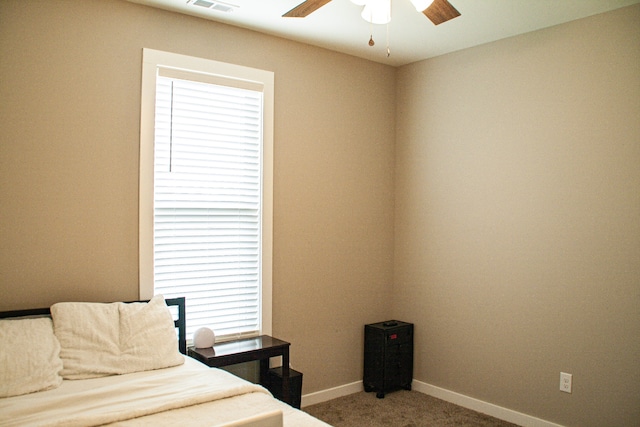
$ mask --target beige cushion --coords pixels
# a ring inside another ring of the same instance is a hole
[[[143,371],[162,368],[178,365],[184,363],[184,357],[179,353],[177,336],[173,318],[162,296],[155,296],[149,303],[142,303],[120,304],[120,334],[121,356],[126,368],[126,372]]]
[[[155,297],[148,303],[113,303],[109,304],[93,303],[58,303],[51,307],[55,333],[61,345],[60,355],[64,365],[61,375],[66,379],[81,379],[158,369],[178,365],[184,363],[184,357],[179,353],[176,334],[171,314],[161,295]]]
[[[62,379],[59,374],[63,366],[59,356],[60,350],[60,345],[54,334],[51,318],[29,318],[0,320],[0,397],[6,397],[20,395],[58,387],[61,383]]]

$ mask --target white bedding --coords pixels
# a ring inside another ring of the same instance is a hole
[[[185,364],[169,368],[81,380],[64,380],[61,386],[55,389],[0,399],[0,426],[90,426],[97,425],[140,426],[181,425],[189,424],[202,426],[212,426],[274,410],[282,410],[284,417],[284,426],[319,427],[328,425],[273,398],[266,389],[241,379],[223,370],[209,368],[187,356]]]

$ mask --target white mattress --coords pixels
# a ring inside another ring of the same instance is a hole
[[[190,425],[207,426],[224,425],[275,411],[283,411],[284,426],[319,427],[329,425],[273,398],[264,387],[250,383],[222,370],[210,368],[188,357],[184,365],[164,369],[82,380],[66,380],[56,389],[19,396],[0,399],[0,426],[90,426],[94,425],[135,426]]]

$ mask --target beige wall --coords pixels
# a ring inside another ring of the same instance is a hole
[[[362,372],[362,325],[387,317],[392,270],[393,230],[393,167],[395,127],[395,68],[232,27],[117,0],[36,2],[0,1],[0,256],[0,310],[45,306],[59,300],[129,300],[138,298],[138,183],[140,88],[142,48],[147,47],[275,71],[274,281],[274,335],[292,342],[292,366],[304,373],[304,393],[315,391],[359,380]]]
[[[415,379],[554,422],[574,426],[631,426],[640,424],[640,24],[640,5],[406,66],[399,70],[396,169],[394,316],[416,323]],[[559,372],[573,373],[574,392],[568,395],[559,391]]]

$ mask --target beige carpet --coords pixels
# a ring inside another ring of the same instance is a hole
[[[488,426],[511,427],[516,425],[446,402],[416,391],[399,390],[386,394],[385,399],[377,399],[375,393],[360,392],[311,406],[303,407],[304,411],[336,427],[412,427],[435,426]]]

